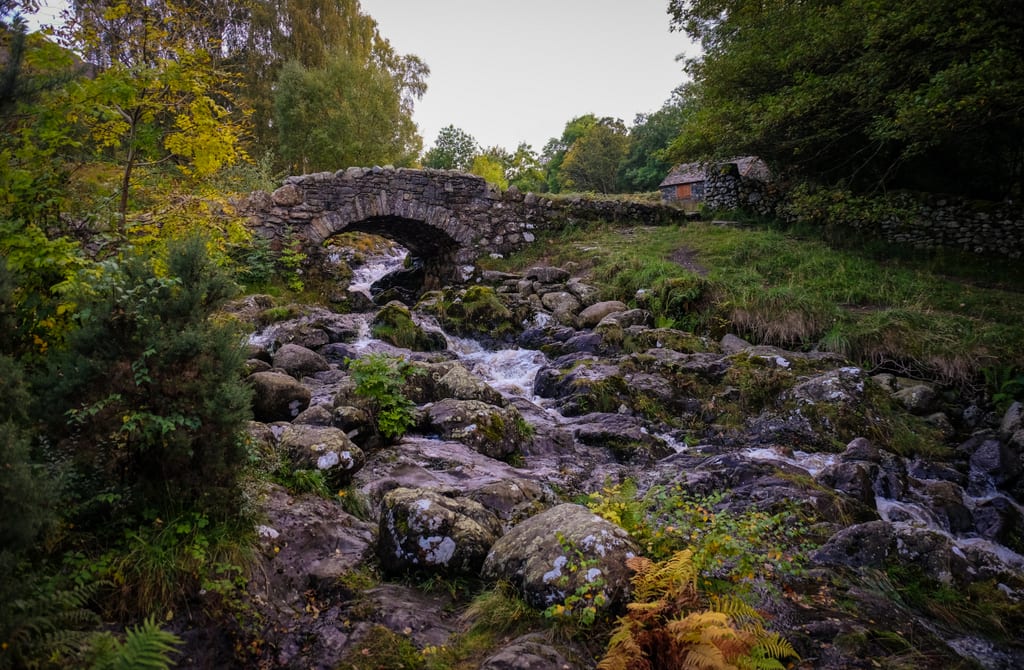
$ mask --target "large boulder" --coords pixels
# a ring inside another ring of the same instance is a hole
[[[380,310],[373,320],[371,330],[373,336],[395,346],[416,351],[438,351],[446,349],[447,345],[444,335],[438,332],[427,332],[414,322],[408,308],[400,302],[392,301]]]
[[[606,301],[593,304],[579,312],[578,323],[581,328],[592,328],[602,321],[603,319],[611,314],[624,312],[628,309],[627,305],[619,301]]]
[[[533,633],[515,639],[484,660],[479,670],[563,670],[575,667],[569,665],[565,657],[552,643],[545,635]]]
[[[457,440],[485,455],[503,461],[520,451],[530,443],[530,429],[515,407],[501,407],[474,400],[445,399],[430,406],[427,410],[427,422],[445,439]]]
[[[495,515],[476,502],[467,498],[451,498],[433,490],[414,488],[397,488],[386,494],[381,504],[377,553],[384,571],[393,575],[413,571],[424,571],[450,575],[473,574],[478,572],[489,550],[502,532],[501,524]]]
[[[507,404],[501,394],[474,375],[461,363],[453,361],[446,361],[437,363],[417,363],[415,367],[416,373],[410,375],[403,390],[408,398],[417,403],[433,402],[449,398],[460,400],[478,400],[492,405],[503,406]]]
[[[262,569],[258,573],[261,578],[251,580],[250,587],[265,590],[264,597],[279,607],[301,609],[306,603],[306,590],[335,589],[339,577],[358,568],[372,555],[373,539],[373,526],[344,512],[337,503],[314,496],[293,496],[275,485],[261,504],[266,520],[257,529]]]
[[[281,369],[297,379],[313,375],[317,372],[328,370],[330,366],[324,357],[311,350],[296,344],[284,344],[274,353],[273,362],[274,367]]]
[[[625,601],[630,593],[630,572],[625,564],[626,560],[638,554],[638,549],[625,530],[600,517],[581,505],[561,504],[520,523],[494,544],[483,566],[483,576],[488,579],[506,580],[521,592],[525,600],[534,607],[543,608],[564,602],[565,598],[581,590],[591,591],[595,603],[603,602],[603,607],[613,609]]]
[[[555,291],[544,293],[541,298],[541,303],[545,309],[549,310],[557,322],[567,325],[573,325],[576,319],[576,315],[580,308],[580,303],[578,299],[570,293],[566,291]]]
[[[253,410],[255,419],[262,422],[291,421],[310,405],[311,392],[290,375],[274,371],[252,373],[247,379],[254,391],[253,398]]]
[[[364,465],[365,457],[361,449],[354,444],[342,430],[333,427],[301,424],[288,426],[280,437],[279,446],[284,451],[295,468],[318,470],[324,474],[325,480],[332,487],[345,486],[351,479],[352,475]]]

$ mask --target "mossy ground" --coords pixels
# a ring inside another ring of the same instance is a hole
[[[652,310],[659,324],[717,338],[730,331],[757,342],[801,349],[817,348],[837,352],[868,368],[880,368],[963,386],[981,385],[983,369],[1024,367],[1024,330],[1019,319],[1024,310],[1024,269],[1018,264],[949,253],[914,252],[876,245],[856,249],[832,247],[815,237],[770,228],[696,223],[683,227],[604,226],[572,227],[553,233],[508,259],[480,261],[490,268],[514,271],[539,263],[571,265],[601,289],[603,299],[616,299]]]

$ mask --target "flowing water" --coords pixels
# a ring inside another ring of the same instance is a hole
[[[489,350],[476,341],[445,334],[449,349],[467,369],[500,393],[527,415],[532,424],[543,420],[555,427],[573,423],[549,407],[550,402],[533,394],[534,380],[539,370],[551,362],[541,351],[517,348]],[[1024,573],[1024,557],[1004,546],[971,533],[955,533],[950,531],[948,522],[935,512],[925,486],[930,482],[907,477],[910,496],[899,499],[876,497],[875,504],[879,517],[897,527],[910,527],[938,533],[950,539],[954,552],[961,556],[985,554],[994,562]],[[782,463],[805,470],[812,478],[839,462],[839,455],[772,448],[753,448],[739,452],[753,461]],[[355,270],[350,290],[368,292],[371,285],[385,275],[402,267],[406,255],[403,250],[388,255],[373,257]],[[983,639],[967,636],[947,640],[961,654],[978,660],[983,667],[999,670],[1015,666],[1001,664],[1000,653]],[[367,315],[349,315],[360,336],[347,346],[355,354],[383,353],[402,357],[409,353],[371,337]],[[972,512],[979,506],[1000,498],[1009,500],[1024,517],[1024,508],[998,492],[989,481],[987,486],[972,473],[971,484],[962,496],[963,505]],[[250,337],[250,342],[265,346],[275,341],[277,326],[273,325]],[[655,435],[678,453],[687,452],[690,447],[668,434]],[[443,332],[431,319],[415,315],[414,319],[423,329]],[[316,389],[313,396],[329,401],[330,388]],[[409,440],[429,440],[423,437],[408,437]],[[537,467],[543,470],[547,466],[537,463]],[[543,323],[543,314],[537,321]]]

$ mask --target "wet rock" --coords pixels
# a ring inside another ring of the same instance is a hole
[[[580,308],[580,304],[577,298],[570,293],[565,291],[555,291],[542,294],[541,301],[543,307],[551,312],[554,319],[560,323],[571,326],[576,322],[576,315]]]
[[[495,515],[475,501],[465,498],[449,498],[433,490],[397,488],[384,495],[381,508],[377,552],[383,570],[391,575],[412,571],[431,572],[450,575],[478,573],[491,547],[501,534],[501,524]]]
[[[404,390],[408,398],[417,403],[433,402],[445,399],[476,400],[492,405],[503,406],[507,404],[502,395],[468,370],[459,362],[443,362],[441,363],[424,363],[416,364],[414,374],[409,377]]]
[[[638,554],[638,549],[623,529],[607,521],[580,505],[562,504],[539,514],[521,523],[495,543],[485,561],[482,575],[488,579],[504,579],[520,590],[525,600],[534,607],[543,608],[559,603],[582,587],[593,590],[593,596],[603,595],[604,609],[614,609],[628,598],[630,573],[625,564],[626,559]]]
[[[522,450],[529,442],[529,430],[518,411],[512,407],[500,407],[474,400],[447,399],[433,404],[426,409],[426,417],[429,425],[445,439],[453,439],[464,443],[485,455],[499,460],[505,459]]]
[[[255,373],[246,378],[253,388],[253,410],[255,419],[262,422],[289,421],[293,419],[309,406],[311,395],[310,391],[291,376],[282,372],[269,371]]]
[[[544,506],[550,495],[538,482],[521,478],[493,482],[482,486],[469,493],[468,497],[478,502],[498,516],[503,521],[520,521],[540,511]]]
[[[844,452],[840,455],[840,459],[845,462],[862,461],[877,463],[881,461],[879,450],[868,440],[862,437],[858,437],[849,442]]]
[[[1013,402],[1004,414],[1000,423],[1000,433],[1002,437],[1007,438],[1024,428],[1024,405],[1020,402]]]
[[[607,301],[595,303],[587,307],[580,312],[578,318],[578,325],[583,328],[592,328],[602,321],[607,316],[614,313],[619,313],[627,311],[628,307],[620,301]]]
[[[573,422],[574,436],[580,442],[587,445],[610,448],[620,462],[628,462],[641,463],[654,461],[674,453],[664,441],[650,434],[641,420],[625,414],[609,413],[592,413],[580,417]]]
[[[849,527],[838,532],[811,556],[812,562],[822,566],[845,566],[855,568],[882,568],[895,561],[911,563],[921,569],[927,576],[947,584],[956,579],[967,579],[970,573],[968,562],[961,551],[955,548],[949,537],[936,532],[904,525],[895,525],[885,521],[874,521]]]
[[[323,405],[315,405],[308,408],[297,416],[292,422],[294,425],[332,426],[333,416],[331,410]]]
[[[1024,527],[1020,513],[1012,501],[1003,496],[996,496],[975,506],[973,512],[975,528],[981,537],[1007,545],[1019,552],[1024,548],[1024,540],[1021,535]]]
[[[293,425],[286,428],[279,441],[279,447],[286,452],[294,468],[314,469],[322,472],[329,486],[338,487],[346,485],[352,477],[365,463],[364,453],[347,436],[344,432],[336,428],[310,425]]]
[[[370,328],[374,337],[385,341],[395,346],[416,351],[439,351],[445,349],[447,345],[443,334],[435,332],[426,332],[414,322],[408,308],[400,302],[392,301],[382,308],[374,318]]]
[[[927,481],[921,482],[909,492],[909,498],[918,502],[930,509],[936,516],[941,527],[955,534],[960,534],[974,531],[975,522],[971,512],[964,503],[963,490],[956,483],[945,481]]]
[[[376,448],[381,444],[380,437],[373,423],[371,415],[367,409],[350,405],[340,405],[333,409],[331,425],[341,430],[356,444],[365,450]]]
[[[935,408],[935,404],[937,397],[935,390],[931,385],[923,384],[918,384],[904,388],[897,391],[894,396],[909,412],[922,416],[931,413]]]
[[[258,593],[275,608],[301,611],[306,601],[305,592],[310,589],[334,591],[338,578],[362,565],[372,555],[374,527],[348,514],[335,502],[309,495],[293,497],[280,487],[273,486],[261,505],[266,520],[257,529],[262,569],[253,572],[254,578],[250,580],[250,589]]]
[[[842,462],[826,468],[815,479],[821,484],[842,492],[867,505],[873,505],[875,497],[873,472],[870,464],[855,462]],[[879,469],[875,465],[874,470]]]
[[[967,451],[970,455],[971,479],[977,488],[984,488],[984,479],[989,478],[996,487],[1007,487],[1012,485],[1020,475],[1022,467],[1020,453],[1009,445],[1000,440],[991,437],[986,439],[981,436],[976,436],[960,447],[960,451]]]
[[[560,268],[548,266],[539,266],[528,269],[524,276],[528,280],[549,284],[567,281],[570,276],[569,272]]]
[[[328,370],[330,367],[325,358],[310,349],[294,344],[285,344],[273,355],[273,364],[275,368],[279,368],[298,380],[319,372]]]
[[[450,637],[460,629],[457,617],[451,614],[455,606],[449,594],[439,589],[437,593],[425,593],[420,589],[400,584],[386,583],[361,592],[356,609],[372,611],[372,620],[400,635],[408,635],[416,645],[422,647],[431,646],[440,647],[449,642]],[[345,666],[334,665],[330,667],[344,670]]]
[[[567,670],[576,667],[568,664],[566,659],[547,637],[541,634],[535,633],[514,639],[501,649],[484,660],[479,670]]]

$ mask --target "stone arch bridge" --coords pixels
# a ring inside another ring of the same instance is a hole
[[[514,188],[502,192],[478,176],[451,171],[381,168],[359,168],[289,177],[274,193],[255,192],[243,209],[256,233],[270,239],[277,249],[289,235],[300,240],[310,266],[326,263],[325,241],[342,232],[364,232],[388,238],[407,248],[411,256],[422,261],[425,273],[424,288],[429,289],[466,279],[475,261],[485,255],[510,253],[534,241],[537,231],[584,221],[634,221],[648,226],[683,221],[685,212],[669,205],[580,197],[556,198],[520,193]]]

